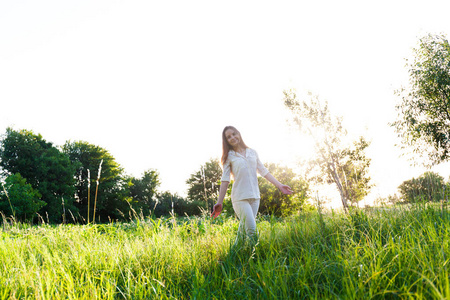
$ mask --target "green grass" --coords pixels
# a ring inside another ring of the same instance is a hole
[[[260,238],[256,247],[232,248],[239,223],[233,218],[220,217],[213,222],[208,218],[174,218],[150,220],[136,219],[129,223],[115,223],[99,225],[87,225],[33,226],[3,222],[0,238],[0,299],[308,299],[312,298],[323,299],[439,299],[450,298],[450,289],[448,267],[450,256],[450,217],[445,208],[420,206],[409,208],[395,208],[353,212],[349,215],[333,212],[322,214],[311,212],[294,217],[281,219],[260,217],[258,224]]]

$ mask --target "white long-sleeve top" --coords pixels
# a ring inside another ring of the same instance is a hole
[[[260,199],[260,194],[257,176],[258,172],[262,177],[266,176],[269,172],[261,162],[256,151],[247,147],[245,155],[241,155],[241,154],[232,150],[229,151],[227,160],[223,166],[223,172],[221,182],[225,181],[230,182],[230,175],[232,174],[234,178],[234,182],[232,187],[231,198],[232,201],[238,201],[246,199]]]

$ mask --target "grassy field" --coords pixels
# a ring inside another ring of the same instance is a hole
[[[0,299],[308,299],[313,298],[324,299],[439,299],[450,298],[448,263],[450,258],[450,217],[446,209],[422,206],[417,207],[380,209],[369,211],[356,211],[350,214],[312,212],[284,219],[259,217],[258,226],[260,237],[256,247],[232,248],[239,222],[232,218],[220,217],[212,222],[209,218],[136,219],[128,223],[88,225],[33,226],[3,222],[0,243]]]

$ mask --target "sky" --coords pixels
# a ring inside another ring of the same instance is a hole
[[[450,1],[259,1],[116,1],[74,0],[60,1],[2,0],[0,6],[0,135],[8,128],[31,130],[57,146],[69,141],[81,140],[103,147],[111,153],[128,174],[139,178],[145,170],[155,169],[160,173],[161,190],[186,195],[186,180],[207,161],[221,156],[221,132],[226,125],[238,127],[246,144],[258,151],[261,161],[278,163],[297,169],[298,161],[314,155],[312,145],[288,123],[290,116],[283,104],[283,90],[294,88],[302,98],[309,91],[328,103],[332,114],[342,116],[350,137],[365,136],[372,143],[367,153],[372,160],[370,174],[375,185],[370,199],[394,194],[401,183],[426,171],[423,167],[413,167],[396,144],[401,143],[389,123],[396,120],[395,104],[400,100],[393,92],[408,83],[406,63],[421,36],[429,33],[450,35]],[[433,168],[447,179],[450,174],[447,163]]]

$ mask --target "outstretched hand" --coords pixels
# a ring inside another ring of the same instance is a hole
[[[216,204],[215,204],[213,208],[213,212],[211,213],[211,217],[215,218],[214,219],[221,213],[222,209],[222,204],[218,204],[220,203]]]
[[[289,186],[285,185],[281,185],[279,188],[280,191],[284,194],[289,195],[293,193],[293,192]]]

